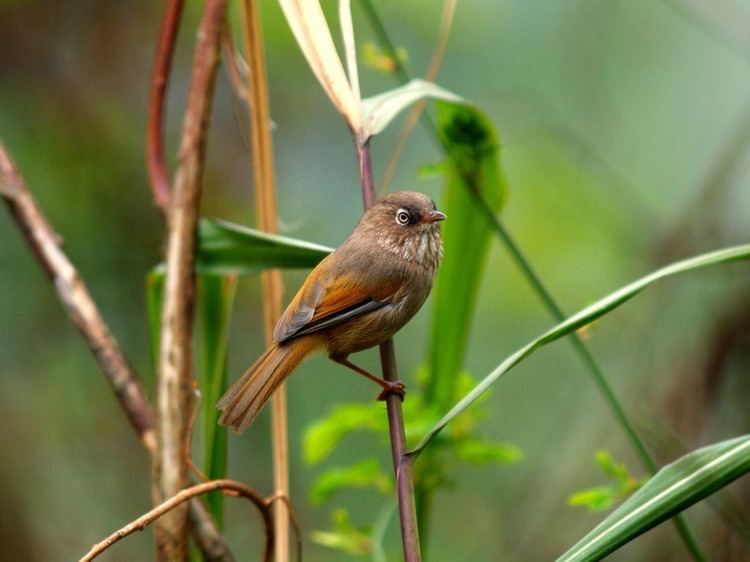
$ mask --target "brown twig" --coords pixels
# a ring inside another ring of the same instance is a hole
[[[237,97],[243,101],[247,100],[249,94],[246,85],[246,81],[248,73],[247,63],[242,59],[241,54],[237,52],[231,32],[226,25],[222,37],[222,51],[226,68],[228,72],[232,86]]]
[[[298,562],[301,562],[302,558],[302,533],[298,521],[289,501],[288,497],[278,494],[276,494],[268,499],[269,504],[272,504],[280,500],[285,506],[288,513],[288,519],[291,524],[295,534],[295,544],[296,558]]]
[[[149,100],[147,132],[147,160],[150,183],[155,204],[166,215],[169,206],[170,198],[170,184],[165,155],[164,126],[164,117],[165,97],[179,25],[184,4],[184,0],[168,0],[167,6],[160,31],[151,79],[151,90]]]
[[[385,167],[378,191],[382,196],[387,192],[406,143],[414,128],[418,122],[426,105],[426,101],[420,101],[413,106],[409,112]],[[428,68],[425,74],[425,80],[433,82],[437,76],[444,57],[451,28],[453,23],[457,0],[444,0],[443,9],[436,42]]]
[[[52,282],[71,320],[86,341],[143,445],[152,455],[156,448],[156,439],[153,416],[143,388],[137,376],[102,317],[83,280],[62,249],[62,240],[49,224],[28,190],[4,146],[0,142],[0,193],[30,247]]]
[[[225,16],[226,0],[207,0],[197,36],[190,89],[184,123],[178,164],[168,215],[168,229],[166,249],[166,272],[161,327],[158,390],[158,418],[159,454],[154,467],[154,473],[160,499],[174,496],[189,485],[189,451],[187,440],[194,385],[192,342],[195,237],[201,194],[201,179],[205,155],[206,137],[219,58],[219,39]],[[160,560],[185,560],[187,555],[187,510],[177,507],[157,523],[157,555]]]
[[[203,504],[196,498],[189,500],[189,519],[191,531],[191,535],[205,562],[235,562],[236,560],[220,532],[214,520]]]
[[[263,498],[252,489],[241,483],[230,480],[215,480],[184,489],[137,519],[115,532],[93,547],[85,556],[81,558],[79,562],[89,562],[118,541],[137,531],[141,531],[148,525],[174,510],[192,498],[210,492],[220,490],[230,495],[245,497],[255,505],[262,517],[266,532],[263,561],[270,562],[274,548],[273,520],[269,507],[272,502]]]
[[[392,455],[395,475],[404,555],[405,562],[420,562],[421,556],[416,511],[411,457],[406,457],[405,434],[401,398],[394,394],[389,394],[386,399]],[[369,141],[363,143],[355,140],[364,206],[366,210],[375,202],[376,196],[373,179]],[[398,381],[398,371],[393,340],[389,340],[380,346],[380,355],[383,378],[388,381]]]
[[[259,229],[269,233],[276,233],[278,229],[270,113],[263,45],[257,2],[250,0],[242,0],[242,19],[243,41],[248,64],[249,82],[246,91],[246,99],[251,119],[251,146],[256,209]],[[287,416],[286,391],[283,383],[272,397],[271,405],[275,492],[279,497],[289,498]],[[281,314],[282,287],[280,272],[276,269],[262,272],[264,327],[266,344],[271,346],[273,330]],[[275,562],[289,562],[289,511],[282,502],[275,511],[275,526],[277,534]]]

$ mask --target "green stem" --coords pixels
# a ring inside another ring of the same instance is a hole
[[[657,465],[616,396],[604,373],[585,344],[576,334],[571,334],[571,341],[584,364],[588,369],[618,423],[627,436],[645,468],[652,474],[656,472]],[[491,225],[532,288],[556,321],[561,321],[566,318],[563,312],[543,283],[518,245],[504,226],[478,194],[475,194],[478,207],[489,221]],[[362,0],[361,4],[383,50],[393,60],[396,73],[403,84],[412,78],[406,68],[396,55],[395,47],[373,5],[371,0]],[[680,536],[696,562],[704,562],[706,558],[687,522],[682,515],[677,515],[673,520]],[[450,155],[435,123],[427,112],[424,112],[422,121],[429,130],[447,157]],[[423,497],[419,504],[430,505],[429,499]],[[422,526],[423,535],[427,533],[426,527]]]
[[[588,369],[606,402],[637,453],[640,460],[649,473],[654,474],[657,470],[656,463],[616,396],[604,373],[587,347],[577,334],[569,335],[572,345]],[[477,205],[508,250],[527,280],[555,320],[559,322],[565,320],[566,316],[508,231],[481,198],[475,197]],[[696,561],[705,561],[706,558],[684,516],[678,515],[672,519],[686,547]]]

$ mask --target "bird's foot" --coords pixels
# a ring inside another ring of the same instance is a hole
[[[377,400],[382,401],[386,400],[390,395],[396,395],[403,401],[406,392],[406,388],[404,383],[400,381],[382,381],[386,383],[383,387],[382,392],[378,395]]]

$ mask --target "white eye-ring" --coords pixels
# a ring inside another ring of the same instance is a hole
[[[403,209],[399,209],[396,214],[396,222],[401,225],[406,225],[408,224],[410,220],[410,216],[408,212],[407,211]]]

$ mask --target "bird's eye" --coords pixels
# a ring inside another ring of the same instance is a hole
[[[399,209],[396,214],[396,220],[398,224],[403,225],[407,225],[410,221],[410,216],[408,212],[403,209]]]

